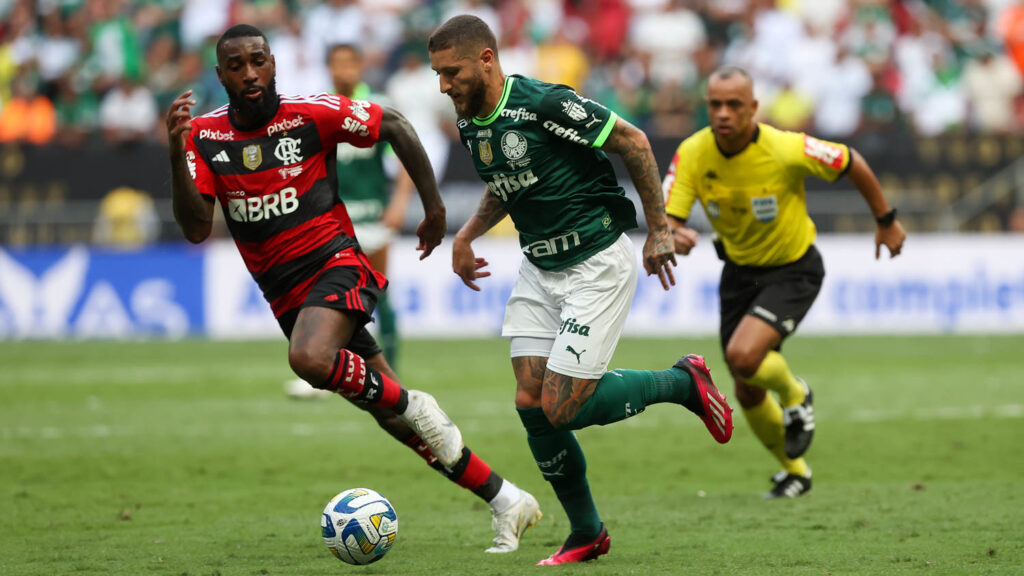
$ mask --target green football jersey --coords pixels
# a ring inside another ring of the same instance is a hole
[[[338,143],[337,148],[337,158],[338,194],[354,224],[363,224],[379,222],[390,198],[389,179],[385,171],[384,160],[385,156],[390,153],[390,147],[385,143],[380,143],[368,148],[359,148],[346,143]],[[353,92],[352,100],[370,100],[380,103],[382,99],[371,94],[368,86],[362,82]]]
[[[500,198],[516,227],[523,252],[532,263],[544,270],[559,270],[580,262],[614,243],[622,232],[636,227],[636,210],[619,185],[608,157],[598,148],[606,141],[618,116],[600,104],[580,96],[570,88],[510,74],[506,79],[501,102],[487,118],[459,119],[458,124],[462,141],[470,151],[477,171],[491,193]]]

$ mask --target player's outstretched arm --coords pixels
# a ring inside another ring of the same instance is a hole
[[[440,244],[446,232],[446,210],[439,192],[431,164],[419,138],[412,126],[403,115],[393,108],[384,106],[380,130],[380,140],[390,143],[396,154],[415,185],[420,196],[424,211],[424,218],[417,228],[418,244],[417,249],[422,251],[421,260],[430,255],[435,247]]]
[[[188,170],[185,141],[191,131],[191,119],[190,108],[197,103],[191,99],[192,89],[182,94],[172,103],[166,119],[170,152],[172,195],[172,201],[174,216],[186,239],[193,243],[200,243],[209,236],[212,229],[213,213],[213,203],[200,194]]]
[[[476,212],[463,226],[456,235],[453,245],[453,270],[461,278],[465,285],[476,291],[481,290],[474,280],[489,276],[491,272],[481,270],[488,265],[486,259],[476,257],[471,245],[472,241],[484,234],[504,218],[507,212],[500,200],[486,189]]]
[[[893,217],[886,218],[892,209],[886,200],[876,176],[865,159],[854,149],[850,147],[851,161],[848,177],[866,201],[877,222],[877,227],[875,235],[876,253],[876,260],[880,257],[882,244],[886,246],[890,253],[890,257],[895,257],[900,254],[906,235],[901,223]]]
[[[668,228],[660,183],[659,171],[649,141],[643,132],[621,118],[617,118],[616,123],[601,149],[616,153],[622,157],[641,200],[648,228],[648,236],[643,249],[644,267],[648,275],[657,274],[665,291],[675,283],[672,267],[676,264],[673,241]]]

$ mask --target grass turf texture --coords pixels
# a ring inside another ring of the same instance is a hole
[[[518,574],[546,572],[596,575],[617,574],[1019,574],[1024,562],[1024,413],[1024,386],[1020,386],[1024,337],[1018,337],[796,338],[785,347],[789,363],[816,389],[818,432],[809,456],[815,483],[812,495],[793,501],[761,501],[777,465],[756,441],[739,412],[733,442],[717,446],[696,419],[678,407],[658,405],[630,421],[578,433],[589,459],[590,481],[612,538],[611,554],[590,565],[543,569],[532,565],[559,547],[569,527],[556,499],[535,468],[512,405],[514,384],[503,340],[407,342],[400,372],[409,386],[433,391],[483,459],[538,497],[546,516],[525,538],[518,554],[484,555],[492,535],[487,507],[471,494],[450,484],[344,400],[292,401],[281,392],[288,374],[284,343],[3,343],[0,359],[0,574],[308,575],[313,574]],[[336,492],[358,486],[374,488],[391,499],[401,519],[397,545],[383,561],[361,569],[340,564],[323,546],[319,533],[319,511]],[[625,340],[611,366],[664,368],[684,352],[702,351],[729,397],[733,397],[715,341]]]

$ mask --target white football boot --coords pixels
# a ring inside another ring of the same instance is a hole
[[[430,394],[416,390],[408,390],[408,406],[401,418],[411,427],[428,446],[435,457],[447,468],[451,468],[460,460],[464,446],[460,430],[441,409],[436,401]]]
[[[516,502],[501,512],[492,510],[492,526],[495,531],[494,545],[485,551],[489,553],[509,553],[517,550],[519,546],[519,541],[525,531],[535,525],[541,519],[543,515],[535,498],[526,491],[519,489],[520,497]]]

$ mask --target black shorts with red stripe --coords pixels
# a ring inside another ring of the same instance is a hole
[[[378,281],[381,276],[370,268],[369,264],[361,262],[353,266],[336,266],[324,269],[317,277],[302,304],[280,315],[277,319],[286,337],[290,338],[299,313],[302,308],[314,306],[335,309],[345,312],[360,324],[346,348],[366,359],[382,352],[380,347],[366,328],[366,324],[372,321],[372,314],[381,295],[386,288],[386,280],[383,287]]]

